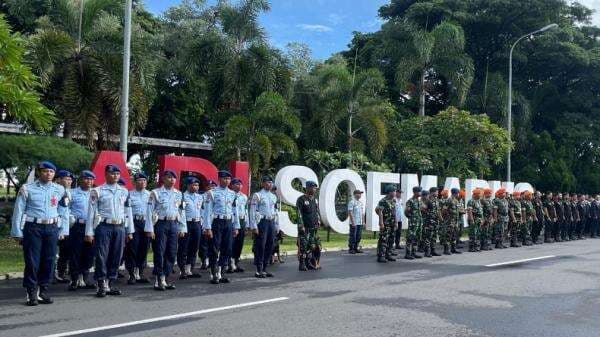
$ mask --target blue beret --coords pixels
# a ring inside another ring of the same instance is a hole
[[[416,187],[413,187],[412,191],[414,192],[412,193],[417,193],[422,191],[422,188],[418,186],[414,186]]]
[[[217,186],[216,182],[212,180],[208,180],[208,184],[211,185]]]
[[[81,172],[80,177],[83,178],[87,178],[96,179],[96,177],[94,173],[88,170],[85,170]]]
[[[52,162],[48,161],[42,161],[38,163],[36,167],[39,169],[51,169],[55,171],[58,169],[56,167]]]
[[[176,179],[177,179],[177,176],[175,172],[171,170],[167,170],[169,169],[165,170],[164,170],[162,175],[164,176],[169,175]]]
[[[126,183],[124,179],[123,178],[119,178],[118,183],[118,184],[123,186],[127,184]]]
[[[436,187],[431,187],[429,190],[430,193],[433,193],[438,191],[438,188]]]
[[[142,179],[146,179],[146,180],[148,179],[147,175],[142,172],[139,172],[134,175],[134,180]]]
[[[427,190],[422,190],[421,194],[422,196],[426,196],[430,194],[431,193]]]
[[[191,177],[187,177],[186,181],[186,185],[187,184],[199,183],[200,182],[199,179],[193,176],[189,176]]]
[[[105,173],[110,173],[119,172],[119,173],[121,172],[118,166],[117,166],[113,164],[110,164],[105,166]]]
[[[460,190],[457,188],[452,188],[451,190],[451,194],[459,194]]]
[[[264,176],[261,178],[261,182],[273,182],[272,178],[269,176]]]
[[[230,172],[226,170],[221,170],[219,171],[218,172],[218,177],[221,178],[227,177],[231,178],[232,176]]]
[[[241,179],[237,178],[233,178],[231,182],[231,184],[242,184],[242,183]]]
[[[71,172],[67,170],[62,169],[57,171],[57,177],[61,178],[64,177],[72,177],[72,173]]]
[[[306,182],[306,185],[307,189],[309,187],[316,187],[318,186],[316,182],[310,180]]]

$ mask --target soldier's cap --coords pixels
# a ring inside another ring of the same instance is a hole
[[[119,178],[118,183],[118,184],[122,186],[126,185],[126,183],[124,179],[123,178]]]
[[[40,161],[36,166],[37,169],[50,169],[56,172],[57,168],[52,162],[48,161]]]
[[[186,184],[190,185],[188,184],[200,183],[200,181],[197,177],[191,176],[190,176],[186,178]]]
[[[226,170],[219,170],[218,173],[218,177],[221,178],[227,178],[227,177],[231,178],[232,176],[230,172]]]
[[[109,164],[105,166],[105,168],[104,172],[106,173],[110,173],[121,172],[118,166],[113,164]]]
[[[466,194],[465,190],[463,189],[461,189],[459,193],[459,197],[464,198]]]
[[[353,191],[353,194],[363,194],[363,191],[357,189]]]
[[[446,189],[442,189],[441,194],[443,196],[447,196],[449,195],[449,191]]]
[[[83,170],[80,174],[81,179],[82,178],[85,178],[96,179],[96,178],[95,174],[91,171],[87,170]]]
[[[474,195],[480,195],[482,194],[482,190],[478,188],[477,188],[473,190],[472,193]]]
[[[521,194],[521,192],[519,191],[515,191],[511,194],[516,197],[516,196],[520,196]]]
[[[57,177],[61,178],[64,177],[72,177],[72,173],[70,171],[63,169],[57,171]]]
[[[269,176],[264,176],[261,178],[261,182],[273,182],[273,179]]]
[[[134,180],[142,179],[146,179],[147,180],[148,178],[146,174],[142,172],[139,172],[134,175]]]
[[[527,190],[527,192],[526,190],[523,194],[525,197],[529,197],[533,194],[531,192]]]
[[[414,192],[412,193],[418,193],[422,191],[422,188],[418,186],[414,186],[416,187],[413,187],[412,191]]]
[[[240,179],[236,177],[237,178],[233,178],[231,181],[232,186],[233,185],[238,184],[242,184],[242,183],[241,179]]]
[[[427,190],[422,190],[421,193],[422,196],[424,197],[429,195],[431,193]]]
[[[498,189],[495,193],[495,196],[498,197],[502,196],[506,191],[504,188],[502,188]]]
[[[483,189],[484,195],[491,196],[492,194],[492,190],[490,188],[486,188],[484,190]]]
[[[387,193],[395,192],[396,188],[395,186],[390,184],[390,185],[385,186],[384,188],[384,192]]]
[[[168,176],[170,176],[176,179],[177,179],[177,175],[176,174],[173,170],[167,169],[168,170],[164,170],[162,174],[163,177]]]
[[[438,192],[438,188],[434,186],[435,187],[431,187],[429,190],[430,193]]]
[[[216,182],[212,180],[208,180],[207,184],[208,182],[208,186],[209,185],[217,186]]]
[[[449,191],[452,192],[450,193],[454,195],[459,194],[460,190],[457,188],[453,188]]]
[[[313,187],[318,187],[317,183],[315,181],[309,180],[310,181],[306,181],[306,188]]]

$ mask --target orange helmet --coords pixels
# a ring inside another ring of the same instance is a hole
[[[515,191],[511,194],[515,197],[517,197],[521,195],[521,192],[517,191]]]
[[[488,188],[484,189],[484,195],[487,196],[491,196],[492,194],[492,190]]]
[[[466,194],[464,189],[461,189],[459,193],[459,197],[461,198],[465,198],[465,196]]]
[[[480,188],[477,188],[473,190],[472,193],[474,195],[481,195],[482,191]]]
[[[504,188],[502,188],[498,189],[495,193],[495,196],[498,197],[502,196],[506,191]]]
[[[443,189],[440,194],[442,195],[440,196],[447,197],[449,195],[449,191],[447,189]]]
[[[525,191],[523,194],[525,198],[530,199],[532,195],[533,194],[529,191]]]

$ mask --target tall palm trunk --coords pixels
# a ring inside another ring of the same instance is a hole
[[[425,116],[425,72],[426,72],[425,68],[421,71],[420,88],[419,109],[419,116]]]

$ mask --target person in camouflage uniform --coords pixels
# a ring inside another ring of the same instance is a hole
[[[423,230],[422,234],[423,246],[425,254],[424,257],[442,256],[435,251],[436,241],[436,236],[435,234],[441,220],[442,220],[438,197],[438,187],[431,187],[428,194],[423,193],[423,200],[425,215],[423,223]]]
[[[473,192],[472,198],[467,204],[467,209],[469,228],[469,252],[477,252],[481,251],[480,248],[481,233],[480,232],[484,214],[483,213],[483,208],[481,204],[481,199],[482,189],[475,189]]]
[[[447,213],[448,203],[452,200],[448,197],[449,193],[448,189],[443,189],[440,193],[440,197],[439,202],[442,219],[439,225],[439,233],[440,243],[444,249],[443,254],[446,255],[451,255],[449,247],[452,240],[453,236],[452,232],[450,228],[450,218]]]
[[[321,224],[318,207],[318,201],[316,198],[317,183],[312,181],[306,181],[305,193],[297,199],[296,206],[299,221],[298,228],[298,237],[297,244],[298,248],[299,270],[304,271],[311,269],[320,269],[320,263],[321,243],[318,234],[318,230]]]
[[[597,194],[592,202],[591,211],[591,221],[592,221],[590,237],[592,238],[596,238],[598,236],[600,228],[600,194]]]
[[[379,237],[377,245],[377,262],[384,263],[388,261],[396,261],[396,259],[391,256],[391,252],[393,249],[393,242],[390,238],[394,238],[394,232],[397,221],[395,215],[395,186],[387,186],[385,189],[387,196],[380,200],[375,210],[379,217]]]
[[[481,225],[481,250],[492,250],[491,244],[493,227],[493,205],[491,197],[492,193],[492,189],[484,189],[484,198],[480,200],[483,210],[483,221]]]
[[[578,228],[581,221],[581,218],[578,207],[577,194],[573,193],[571,196],[571,200],[570,200],[573,219],[571,223],[570,227],[568,231],[568,235],[570,240],[575,240],[577,239],[576,234],[577,228]]]
[[[534,206],[532,202],[532,193],[529,191],[524,191],[524,200],[522,201],[523,211],[525,219],[521,225],[521,234],[523,245],[529,246],[533,245],[531,238],[531,232],[533,223],[537,222],[537,218]]]
[[[542,238],[545,233],[544,226],[545,221],[544,220],[544,211],[543,207],[542,194],[537,190],[534,195],[535,196],[532,202],[535,211],[536,219],[532,226],[532,233],[531,233],[533,244],[542,244],[543,240]]]
[[[560,236],[562,241],[570,241],[569,234],[568,236],[570,226],[573,221],[573,215],[569,193],[563,193],[563,199],[562,203],[564,212],[564,219],[563,223],[561,227]]]
[[[524,222],[524,218],[520,196],[520,192],[516,191],[512,194],[512,198],[509,202],[510,209],[512,214],[511,223],[509,224],[510,240],[510,247],[521,247],[521,243],[519,241],[520,234],[522,223]]]
[[[506,232],[508,228],[510,213],[508,200],[506,198],[506,194],[505,189],[501,188],[502,189],[497,190],[495,194],[496,197],[493,201],[494,232],[494,236],[495,248],[501,249],[508,248],[504,244],[506,237]]]
[[[461,239],[463,234],[464,228],[464,220],[462,216],[461,219],[458,224],[456,239],[456,244],[457,248],[464,248],[464,244],[462,240]],[[465,190],[461,189],[458,194],[459,208],[462,214],[466,214],[465,199]]]
[[[562,194],[558,192],[554,197],[554,203],[556,211],[557,219],[554,226],[553,233],[554,238],[555,242],[563,242],[561,235],[562,229],[564,225],[565,219],[565,209],[563,201]]]
[[[459,205],[460,205],[459,194],[459,189],[453,188],[451,191],[451,196],[443,201],[441,205],[443,221],[446,228],[446,236],[440,241],[444,247],[444,255],[457,254],[463,253],[456,249],[456,237],[458,234],[458,225],[462,220],[462,214]]]
[[[549,192],[546,196],[546,198],[543,202],[544,224],[544,243],[554,243],[554,233],[555,225],[557,221],[557,216],[553,193]]]
[[[408,220],[408,224],[406,240],[406,246],[405,259],[421,258],[422,257],[416,253],[419,238],[420,240],[423,221],[421,211],[423,207],[422,201],[420,200],[421,188],[417,186],[413,188],[413,197],[406,202],[405,211],[405,215]]]
[[[575,232],[576,239],[580,240],[585,239],[585,231],[589,229],[589,225],[588,221],[589,217],[589,205],[584,195],[583,194],[579,194],[577,202],[577,208],[580,218],[580,220]]]

